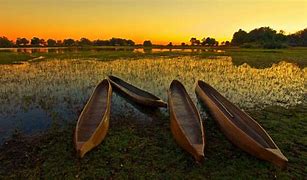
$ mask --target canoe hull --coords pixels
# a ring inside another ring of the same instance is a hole
[[[133,92],[125,88],[119,84],[115,82],[109,77],[110,78],[108,78],[113,87],[114,91],[118,92],[122,94],[131,100],[135,102],[140,105],[144,105],[144,106],[156,108],[158,107],[162,107],[166,108],[167,106],[167,105],[164,101],[160,100],[153,99],[145,97],[144,97]],[[126,82],[125,82],[125,83],[129,84]]]
[[[85,143],[75,143],[77,153],[80,158],[83,158],[85,154],[100,144],[104,139],[106,135],[109,128],[109,117],[102,120],[104,121],[102,125],[96,132],[90,140]]]
[[[87,141],[83,142],[78,141],[78,137],[77,132],[79,127],[78,126],[79,123],[83,114],[86,113],[88,106],[88,102],[85,106],[82,112],[81,113],[77,123],[77,126],[74,133],[74,140],[75,148],[79,157],[81,158],[88,152],[100,144],[104,139],[107,133],[109,126],[110,115],[111,105],[112,88],[110,83],[107,79],[103,81],[107,81],[108,85],[107,100],[107,104],[106,109],[99,125],[91,136]],[[94,91],[90,99],[92,98],[95,91],[98,86],[97,86]]]
[[[203,126],[201,120],[200,123],[202,134],[202,144],[192,145],[188,139],[186,134],[184,133],[177,120],[177,118],[175,114],[175,110],[176,111],[172,105],[171,94],[170,89],[168,92],[168,100],[170,119],[170,126],[173,136],[176,141],[180,146],[194,157],[197,162],[202,162],[204,159],[204,152],[205,142],[204,131]],[[198,114],[199,119],[200,119],[200,115]],[[196,111],[196,107],[194,107]]]
[[[198,149],[195,149],[190,143],[187,139],[185,135],[183,133],[179,126],[179,125],[172,112],[170,112],[170,125],[171,131],[173,135],[173,136],[176,141],[180,146],[194,157],[197,162],[202,162],[204,159],[204,154],[203,150],[204,146],[202,146]]]
[[[220,108],[216,106],[215,102],[210,98],[206,92],[197,84],[195,91],[199,99],[207,106],[210,113],[218,124],[221,130],[230,141],[237,146],[248,153],[254,156],[259,158],[270,162],[284,169],[287,165],[287,160],[278,148],[274,149],[269,148],[265,148],[249,136],[228,119],[224,112],[222,112]],[[247,117],[248,115],[242,111]],[[271,142],[275,145],[273,141]]]

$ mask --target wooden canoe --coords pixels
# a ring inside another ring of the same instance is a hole
[[[110,82],[106,79],[105,79],[97,85],[95,89],[80,115],[75,129],[74,136],[75,148],[78,154],[81,158],[89,151],[101,143],[105,137],[109,127],[109,123],[111,103],[112,88]]]
[[[287,164],[287,159],[282,153],[272,139],[264,129],[251,117],[225,98],[212,87],[208,84],[202,81],[198,81],[195,90],[198,97],[208,108],[211,114],[219,125],[222,131],[229,140],[243,150],[261,159],[266,160],[282,168],[285,168]]]
[[[179,81],[173,80],[168,91],[168,103],[169,107],[170,119],[171,130],[175,139],[180,146],[188,152],[193,155],[197,162],[201,162],[204,158],[205,136],[201,118],[199,113],[195,106],[184,87]]]
[[[143,105],[151,107],[167,107],[167,104],[162,100],[154,95],[150,93],[140,89],[128,83],[117,77],[113,76],[108,76],[108,78],[111,83],[114,90],[121,93],[125,96],[129,98],[131,100],[141,105]]]

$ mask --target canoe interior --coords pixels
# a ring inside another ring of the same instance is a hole
[[[226,115],[228,119],[249,136],[264,147],[265,148],[269,148],[276,149],[277,147],[261,126],[254,120],[244,112],[224,97],[212,87],[206,83],[201,81],[198,82],[199,87],[203,90],[210,99],[214,101],[214,102],[221,111]]]
[[[98,85],[93,94],[85,109],[80,118],[80,121],[78,126],[79,128],[77,134],[77,139],[79,142],[83,142],[88,140],[94,132],[101,122],[106,111],[107,105],[108,94],[109,84],[107,80],[102,81],[99,85]]]
[[[202,133],[200,120],[197,112],[195,112],[195,108],[193,108],[194,105],[184,87],[181,83],[177,81],[173,81],[170,87],[170,92],[172,104],[174,111],[175,115],[179,125],[180,125],[192,144],[202,144],[203,142],[202,137]]]
[[[113,76],[109,76],[109,79],[115,83],[129,90],[138,95],[152,99],[159,100],[161,99],[151,94],[136,87],[124,81],[117,77]]]

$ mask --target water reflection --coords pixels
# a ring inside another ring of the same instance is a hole
[[[30,53],[28,54],[37,53],[51,53],[62,54],[68,52],[79,52],[88,51],[92,52],[107,51],[125,51],[137,53],[150,53],[169,52],[186,52],[193,53],[210,52],[223,53],[226,51],[219,49],[214,49],[194,48],[175,48],[177,47],[171,48],[153,48],[147,47],[149,48],[128,47],[109,47],[89,48],[75,48],[58,47],[54,48],[0,48],[0,52],[7,52]]]
[[[151,53],[168,52],[176,52],[193,53],[210,52],[220,53],[224,53],[225,52],[224,50],[216,49],[211,49],[193,48],[138,48],[134,49],[134,52],[143,53]]]
[[[79,114],[97,83],[110,74],[116,75],[137,86],[153,93],[167,101],[167,90],[171,81],[175,79],[182,81],[194,102],[198,102],[194,92],[194,84],[199,79],[206,81],[218,90],[233,102],[243,108],[265,107],[269,105],[290,106],[302,103],[305,93],[306,68],[302,69],[291,63],[282,62],[265,69],[255,69],[245,64],[238,66],[233,66],[231,58],[220,57],[216,59],[198,59],[190,57],[182,57],[178,58],[172,58],[129,60],[116,60],[107,62],[91,60],[53,60],[15,65],[0,65],[0,139],[9,136],[15,128],[19,128],[22,132],[32,133],[48,127],[52,123],[63,123],[63,121],[76,121]],[[160,114],[167,114],[167,110],[151,112],[131,104],[117,95],[113,95],[111,118],[123,121],[133,121],[139,123],[151,123],[159,120]]]
[[[0,132],[0,143],[1,141],[1,137],[7,137],[15,130],[19,130],[21,129],[23,133],[31,134],[39,132],[49,127],[50,127],[51,117],[51,116],[46,113],[46,112],[39,108],[35,108],[26,111],[22,111],[22,110],[17,113],[16,113],[11,116],[0,116],[1,117],[0,124],[1,125]]]

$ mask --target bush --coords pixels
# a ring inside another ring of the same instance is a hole
[[[260,44],[254,43],[245,43],[239,47],[244,48],[261,48],[262,46]]]
[[[270,42],[256,43],[245,43],[239,47],[244,48],[258,48],[273,49],[278,49],[285,48],[289,47],[285,44],[280,42],[278,42],[272,41],[274,42]]]
[[[280,42],[267,42],[263,44],[263,48],[268,49],[278,49],[284,48],[288,47],[284,44]]]

